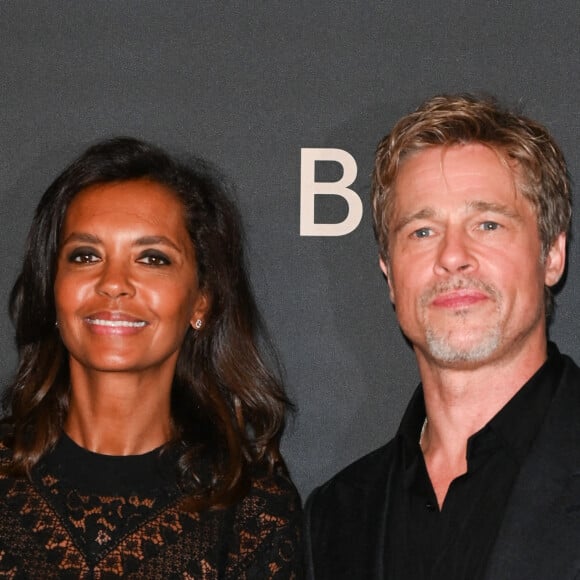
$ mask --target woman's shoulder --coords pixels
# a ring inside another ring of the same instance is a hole
[[[296,488],[290,477],[285,470],[280,468],[271,470],[264,467],[256,467],[251,470],[250,477],[250,487],[246,499],[248,503],[255,504],[257,499],[261,505],[267,505],[274,509],[286,510],[290,512],[301,511],[301,502],[300,497]]]
[[[237,522],[243,524],[245,529],[251,529],[263,536],[267,535],[269,531],[273,533],[279,533],[282,528],[291,529],[300,524],[302,515],[302,506],[300,497],[296,488],[288,475],[281,471],[274,471],[270,472],[264,469],[254,469],[250,481],[250,486],[246,494],[236,505],[235,509]]]
[[[12,450],[9,446],[7,442],[9,435],[9,431],[7,427],[0,425],[0,467],[5,467],[11,462],[12,458]]]
[[[239,546],[229,554],[229,567],[233,577],[248,578],[300,578],[302,557],[302,507],[299,494],[290,478],[282,470],[269,472],[258,468],[252,475],[250,487],[247,494],[235,505],[235,523],[231,529],[234,537],[227,543]]]

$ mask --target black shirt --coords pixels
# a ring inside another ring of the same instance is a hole
[[[507,500],[521,466],[542,423],[558,382],[562,367],[557,349],[550,344],[548,360],[489,423],[468,439],[467,450],[467,472],[452,481],[440,511],[419,445],[420,432],[425,418],[424,402],[421,387],[416,393],[403,419],[396,439],[403,457],[401,478],[403,485],[398,487],[402,496],[393,502],[394,509],[393,520],[387,528],[386,558],[399,560],[397,568],[402,571],[400,579],[476,580],[482,577],[503,517]]]
[[[297,579],[301,573],[300,503],[297,491],[284,473],[270,473],[266,466],[250,467],[250,486],[245,496],[229,507],[192,512],[183,510],[181,502],[188,496],[188,485],[180,482],[176,463],[182,450],[168,448],[162,453],[158,450],[135,456],[109,456],[90,452],[63,435],[53,450],[44,455],[33,469],[32,479],[12,477],[5,471],[12,458],[12,452],[0,437],[0,577],[4,578],[56,580],[217,578],[228,580],[275,578],[281,580]]]

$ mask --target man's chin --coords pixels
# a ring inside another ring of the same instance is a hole
[[[488,360],[498,348],[500,344],[500,338],[499,333],[493,333],[478,339],[471,337],[469,339],[455,340],[440,337],[432,333],[427,333],[427,348],[431,358],[441,363],[449,365],[471,365],[484,362]]]

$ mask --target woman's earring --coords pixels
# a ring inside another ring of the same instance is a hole
[[[203,323],[201,319],[197,319],[193,326],[194,326],[195,329],[198,330],[201,328]]]

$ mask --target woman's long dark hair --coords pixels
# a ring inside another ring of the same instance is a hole
[[[180,451],[179,467],[182,481],[193,490],[187,509],[226,505],[241,497],[247,488],[249,466],[263,464],[270,469],[285,469],[278,449],[288,402],[277,376],[265,363],[258,347],[262,327],[245,269],[240,221],[221,178],[203,160],[197,159],[182,163],[155,146],[132,138],[117,138],[98,143],[87,150],[58,177],[44,194],[37,208],[28,238],[23,267],[10,295],[10,314],[15,327],[19,362],[16,376],[4,395],[5,424],[9,427],[8,443],[14,452],[10,473],[29,476],[32,468],[59,438],[68,410],[70,390],[68,354],[56,326],[54,285],[61,230],[71,199],[91,185],[140,179],[161,183],[174,193],[183,205],[186,224],[196,252],[199,284],[211,299],[211,309],[201,330],[188,329],[177,363],[172,392],[172,418]]]

